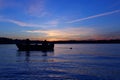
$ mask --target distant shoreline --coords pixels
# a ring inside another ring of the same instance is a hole
[[[112,39],[110,40],[81,40],[77,41],[79,40],[75,40],[61,41],[48,41],[56,44],[120,44],[120,39]],[[8,38],[0,37],[0,44],[14,44],[21,43],[25,43],[26,42],[25,38],[24,40],[16,39],[12,39]],[[32,44],[37,43],[39,44],[43,42],[44,41],[34,40],[30,40],[30,43],[34,43]]]

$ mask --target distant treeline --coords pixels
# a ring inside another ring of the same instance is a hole
[[[26,39],[20,40],[22,39],[14,39],[8,38],[0,37],[0,44],[11,44],[22,43],[26,43]],[[34,40],[30,40],[30,43],[42,43],[42,41]]]
[[[84,43],[82,44],[89,43],[95,44],[93,43],[97,44],[95,43],[99,44],[103,43],[101,44],[106,43],[120,43],[120,39],[113,39],[109,40],[81,40],[77,41],[79,40],[75,40],[61,41],[50,41],[56,44],[65,44],[70,43],[68,44],[78,43],[82,43],[80,44]],[[0,37],[0,44],[13,44],[20,43],[24,43],[27,41],[24,39],[25,40],[15,39],[8,38]],[[30,43],[41,43],[44,41],[34,40],[30,40]]]
[[[62,43],[66,44],[65,43],[73,44],[76,43],[77,44],[78,43],[83,44],[87,43],[88,44],[92,44],[90,43],[95,44],[100,44],[111,43],[115,43],[113,44],[117,43],[115,44],[120,43],[120,39],[112,39],[110,40],[82,40],[79,41],[77,40],[78,41],[74,40],[70,41],[72,40],[68,41],[54,41],[54,43],[62,44]]]

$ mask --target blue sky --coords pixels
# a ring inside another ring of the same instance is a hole
[[[1,37],[5,37],[23,39],[29,38],[35,40],[46,40],[44,39],[51,40],[74,40],[103,39],[114,39],[119,38],[120,40],[120,0],[0,0],[0,35]]]

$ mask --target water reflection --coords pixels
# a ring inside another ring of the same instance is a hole
[[[47,51],[42,51],[43,55],[42,53],[42,56],[48,56]]]
[[[17,79],[23,80],[21,79],[28,80],[62,80],[66,79],[75,80],[120,80],[120,75],[119,77],[120,71],[120,45],[118,44],[56,44],[55,47],[55,51],[48,52],[44,51],[32,51],[28,52],[16,51],[17,49],[15,45],[0,45],[0,69],[0,80],[19,80]],[[72,47],[72,49],[69,49],[69,47]]]
[[[22,51],[17,51],[17,56],[20,57],[22,58],[24,54],[25,60],[23,61],[29,62],[30,60],[30,55],[31,57],[30,51],[20,52]],[[18,61],[20,61],[20,58],[19,59]]]
[[[25,61],[26,62],[36,62],[34,61],[39,62],[37,61],[41,62],[45,62],[54,61],[50,59],[53,59],[51,58],[54,54],[54,51],[17,51],[17,55],[18,59],[17,62]]]

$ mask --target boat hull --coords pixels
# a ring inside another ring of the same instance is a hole
[[[16,44],[17,47],[19,51],[50,51],[54,50],[54,44],[46,45],[48,46],[42,45],[28,45],[20,44]]]

